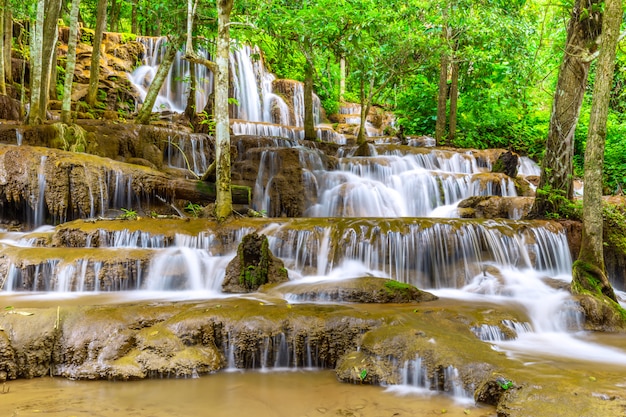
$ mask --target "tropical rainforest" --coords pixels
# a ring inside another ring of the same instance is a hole
[[[381,3],[373,0],[258,1],[234,1],[230,15],[230,30],[233,40],[260,45],[269,69],[280,77],[304,81],[309,67],[312,73],[313,83],[327,113],[337,111],[340,101],[360,102],[362,94],[373,103],[395,112],[398,128],[408,135],[436,135],[439,142],[461,147],[504,147],[539,160],[543,156],[560,64],[564,56],[568,26],[574,6],[580,8],[579,20],[605,6],[601,1],[485,1],[463,0],[428,1],[408,0]],[[30,41],[38,14],[47,21],[56,15],[60,24],[69,25],[72,6],[76,6],[78,23],[83,29],[82,38],[94,38],[94,31],[100,22],[102,29],[132,35],[169,36],[175,43],[186,35],[188,10],[187,3],[163,0],[152,1],[86,0],[70,2],[55,0],[37,3],[4,0],[4,45],[3,78],[10,86],[13,78],[10,56],[34,59]],[[626,177],[626,145],[621,139],[626,128],[623,114],[626,91],[624,71],[626,56],[619,47],[610,92],[603,185],[605,194],[621,193]],[[573,143],[574,175],[582,176],[593,85],[597,60],[589,60],[590,68]],[[217,39],[217,10],[215,2],[196,2],[192,31],[198,45],[214,53]],[[65,57],[60,57],[54,67],[53,94],[62,97],[64,92]],[[30,86],[14,85],[23,101],[30,96]],[[594,37],[587,42],[598,43]]]

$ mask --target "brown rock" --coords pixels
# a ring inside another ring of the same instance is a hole
[[[257,291],[261,285],[272,283],[279,283],[288,281],[288,275],[286,270],[282,261],[274,256],[269,249],[269,245],[267,236],[253,233],[245,236],[239,245],[236,257],[227,265],[224,281],[222,285],[222,291],[230,293],[244,293]]]

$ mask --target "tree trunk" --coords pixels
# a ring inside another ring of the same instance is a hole
[[[314,73],[312,64],[308,61],[305,65],[304,97],[304,126],[305,140],[317,140],[313,110],[313,77]]]
[[[96,103],[99,83],[101,48],[103,33],[106,26],[107,8],[107,0],[98,0],[97,15],[97,19],[95,33],[93,41],[93,48],[90,69],[90,74],[88,91],[86,99],[87,103],[93,107]]]
[[[586,87],[590,63],[585,57],[598,45],[594,42],[601,32],[601,0],[576,0],[568,26],[566,46],[560,69],[553,102],[545,156],[542,162],[541,175],[536,197],[529,217],[540,218],[551,212],[557,212],[564,199],[572,200],[573,196],[572,176],[573,172],[573,151],[574,135]]]
[[[187,200],[197,204],[205,205],[216,201],[216,188],[214,183],[203,181],[198,181],[177,179],[170,182],[170,188],[175,191],[176,199]],[[250,204],[250,195],[251,191],[249,187],[245,186],[234,185],[231,187],[233,204]]]
[[[67,124],[71,124],[71,98],[76,59],[76,49],[78,33],[78,16],[80,0],[72,0],[70,15],[70,28],[68,44],[68,51],[66,65],[66,71],[64,83],[62,108],[61,117],[63,123]]]
[[[341,102],[343,102],[346,88],[346,61],[344,56],[343,55],[340,59],[340,79],[339,100]]]
[[[0,38],[0,95],[6,95],[5,72],[4,57],[4,53],[5,43]],[[6,12],[7,8],[6,1],[3,1],[1,10],[0,11],[0,36],[4,36],[5,31],[4,30],[4,24],[5,20],[4,16]]]
[[[189,121],[193,121],[195,116],[197,112],[196,105],[196,90],[197,86],[196,73],[196,66],[195,62],[189,62],[189,90],[185,109],[184,113],[189,120]]]
[[[31,38],[29,43],[30,47],[30,63],[31,93],[30,106],[28,114],[28,124],[33,125],[41,124],[42,120],[39,115],[41,88],[42,64],[41,54],[42,48],[43,26],[45,10],[45,0],[38,0],[37,7],[37,15],[35,24],[32,27]]]
[[[149,87],[145,98],[141,108],[135,120],[135,123],[140,124],[149,124],[152,114],[153,108],[161,88],[170,70],[178,48],[178,42],[174,40],[170,39],[167,45],[167,48],[162,60],[152,82]]]
[[[112,32],[118,32],[119,12],[121,7],[121,3],[118,3],[117,0],[111,0],[111,5],[109,9],[109,31]]]
[[[363,79],[361,79],[360,94],[361,100],[360,104],[361,108],[360,117],[360,124],[358,133],[357,138],[357,144],[361,147],[365,145],[367,141],[366,139],[367,135],[365,126],[371,105],[372,99],[373,98],[374,80],[375,79],[371,78],[369,84],[369,89],[367,92],[365,89],[365,83]]]
[[[615,64],[616,51],[622,15],[621,0],[606,0],[603,16],[601,44],[601,48],[597,64],[589,126],[585,154],[585,160],[583,206],[583,226],[581,244],[578,260],[574,265],[572,288],[577,293],[580,289],[593,292],[597,295],[604,295],[617,302],[616,297],[606,275],[603,252],[602,174],[608,110]]]
[[[57,88],[58,70],[57,66],[58,58],[58,52],[56,47],[54,47],[51,59],[51,62],[49,78],[47,83],[48,85],[48,100],[58,100],[58,92]],[[58,28],[56,28],[57,34],[58,39]],[[47,103],[46,106],[47,109]]]
[[[216,201],[215,214],[218,221],[223,221],[232,215],[231,173],[229,119],[228,104],[229,82],[229,63],[230,39],[229,22],[234,0],[217,0],[218,24],[216,55],[217,70],[215,88],[216,152]]]
[[[437,113],[436,119],[435,134],[436,143],[442,145],[444,140],[446,123],[446,113],[448,90],[448,86],[447,82],[448,78],[448,65],[449,61],[448,56],[445,52],[443,52],[440,59],[440,74],[438,88]]]
[[[42,53],[41,57],[42,63],[41,86],[39,116],[41,120],[46,120],[47,107],[50,95],[51,84],[56,84],[56,79],[53,79],[53,75],[56,68],[55,56],[56,49],[56,45],[58,38],[58,19],[61,7],[61,0],[49,0],[46,2],[42,44]]]
[[[4,63],[4,69],[6,82],[11,83],[13,82],[12,68],[11,53],[12,44],[13,22],[12,14],[11,9],[10,0],[4,0],[4,53],[3,57]]]
[[[459,66],[458,62],[453,55],[452,59],[451,72],[450,97],[449,120],[448,140],[447,141],[448,145],[452,144],[455,138],[456,133],[457,115],[458,93],[458,88]]]
[[[138,21],[137,16],[138,0],[133,0],[132,2],[131,15],[131,33],[138,35]]]

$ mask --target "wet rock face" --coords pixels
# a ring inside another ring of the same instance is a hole
[[[385,278],[371,277],[362,277],[335,282],[289,286],[282,291],[289,293],[290,298],[305,302],[318,301],[341,302],[372,303],[416,303],[436,300],[438,297],[430,293],[420,290],[414,286]]]
[[[505,174],[514,179],[517,175],[518,165],[519,159],[518,155],[511,152],[512,151],[508,151],[501,154],[493,165],[492,172],[504,173]]]
[[[266,367],[308,367],[333,368],[342,355],[355,349],[360,335],[380,323],[373,319],[363,319],[342,315],[321,317],[316,308],[306,308],[300,316],[284,306],[259,306],[258,302],[240,300],[235,303],[226,301],[221,304],[191,305],[76,307],[61,307],[57,319],[57,309],[16,310],[15,314],[0,316],[0,334],[0,381],[5,380],[53,375],[77,379],[114,379],[123,380],[156,377],[186,377],[214,372],[227,367],[246,369]]]
[[[490,219],[505,218],[516,219],[523,218],[529,212],[533,202],[533,198],[529,197],[510,197],[488,196],[474,196],[461,201],[458,205],[459,213],[462,218],[485,218]]]
[[[287,272],[282,261],[274,256],[269,249],[269,244],[266,236],[254,233],[244,236],[238,248],[237,255],[227,266],[226,273],[222,288],[224,292],[233,293],[243,293],[256,291],[262,285],[269,283],[280,283],[288,280]]]
[[[0,95],[0,119],[7,120],[20,120],[21,112],[21,103],[17,100],[5,95]]]
[[[0,331],[0,382],[4,382],[8,379],[15,379],[17,376],[17,367],[15,361],[15,355],[10,343],[8,336],[6,335],[4,331]]]
[[[306,208],[305,201],[306,191],[303,179],[303,169],[300,162],[300,154],[298,149],[292,148],[271,148],[271,156],[265,153],[268,147],[248,148],[251,144],[249,140],[247,144],[237,145],[243,149],[242,155],[243,160],[233,163],[233,172],[243,184],[252,187],[261,186],[269,196],[271,203],[266,213],[268,217],[302,217]],[[259,179],[259,171],[264,174]]]

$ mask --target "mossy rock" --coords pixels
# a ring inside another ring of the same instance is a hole
[[[267,236],[253,233],[244,237],[238,247],[237,254],[234,259],[230,262],[226,269],[226,275],[222,287],[223,291],[229,293],[244,293],[257,291],[261,285],[272,283],[280,283],[288,280],[288,275],[286,270],[282,261],[274,256],[269,249],[269,245]]]
[[[281,291],[301,301],[317,301],[371,303],[411,303],[437,300],[436,295],[420,290],[412,285],[385,278],[373,277],[360,277],[336,281],[320,282],[312,284],[298,284],[279,287],[275,291]]]

